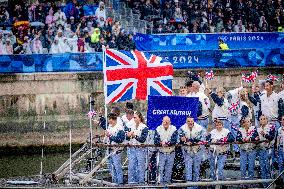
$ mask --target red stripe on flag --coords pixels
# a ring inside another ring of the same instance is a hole
[[[134,82],[130,82],[123,88],[125,89],[121,90],[121,92],[117,95],[115,95],[117,96],[113,98],[110,102],[113,103],[114,102],[122,96],[123,96],[124,93],[132,86]]]
[[[160,86],[164,91],[170,95],[172,95],[172,91],[162,85],[160,81],[153,81]]]
[[[152,55],[150,61],[150,63],[154,63],[154,61],[155,61],[157,57],[154,55]]]

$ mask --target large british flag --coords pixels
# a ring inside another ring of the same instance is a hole
[[[138,51],[121,51],[110,49],[105,49],[104,70],[104,77],[105,87],[106,103],[110,103],[124,101],[134,99],[142,100],[146,100],[149,95],[157,95],[168,96],[172,95],[172,90],[173,68],[172,64],[168,62],[162,60],[162,58],[154,55],[152,55]]]

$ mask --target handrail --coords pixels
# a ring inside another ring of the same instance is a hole
[[[266,142],[271,142],[267,140],[263,140],[265,141],[256,141],[240,142],[234,141],[236,142],[218,142],[212,143],[205,141],[201,141],[200,143],[190,144],[192,145],[182,144],[177,144],[168,146],[163,146],[165,147],[181,147],[186,146],[184,147],[192,146],[203,145],[201,146],[220,145],[237,144],[248,144],[246,143],[258,144]],[[135,147],[139,148],[150,147],[157,147],[159,148],[164,147],[160,145],[150,144],[112,144],[98,143],[94,143],[93,146],[96,147]]]

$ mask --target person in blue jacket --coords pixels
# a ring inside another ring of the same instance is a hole
[[[254,114],[255,122],[255,123],[256,128],[259,124],[259,113],[261,101],[260,100],[260,96],[262,93],[260,91],[260,87],[255,85],[253,85],[252,88],[252,94],[248,94],[248,97],[250,101],[253,105]]]
[[[212,99],[215,104],[215,105],[212,112],[212,119],[214,120],[216,119],[223,120],[224,128],[228,129],[233,133],[231,129],[231,126],[228,119],[229,117],[229,105],[228,101],[225,97],[226,92],[224,88],[223,87],[219,87],[216,89],[216,93],[212,92],[211,90],[207,88]]]
[[[256,154],[256,149],[255,151],[256,144],[252,143],[248,143],[250,142],[259,140],[258,131],[257,133],[256,127],[251,125],[251,122],[249,118],[244,118],[246,119],[241,120],[241,126],[237,133],[236,141],[240,142],[240,153],[240,163],[241,175],[241,179],[246,179],[246,173],[248,169],[248,177],[251,179],[255,178],[254,177],[254,173]]]
[[[163,119],[162,124],[156,128],[154,136],[154,144],[160,146],[159,150],[158,167],[158,182],[163,184],[171,182],[171,178],[174,161],[175,155],[175,146],[173,145],[177,144],[178,134],[177,130],[175,126],[171,125],[171,121],[169,117],[164,115]]]
[[[214,121],[215,127],[207,136],[206,139],[210,146],[209,147],[209,153],[210,173],[210,177],[215,180],[223,180],[224,178],[224,174],[223,176],[225,162],[227,158],[227,152],[229,151],[230,147],[229,142],[233,142],[236,140],[235,139],[232,134],[228,129],[224,128],[223,121],[217,119]],[[210,143],[214,143],[215,144],[210,144]]]
[[[257,129],[258,134],[260,143],[257,146],[257,153],[259,157],[260,170],[262,179],[270,179],[271,177],[270,173],[271,169],[271,167],[269,159],[270,153],[273,152],[273,147],[275,136],[276,130],[275,125],[270,124],[269,125],[267,116],[261,114],[259,122],[260,126]]]
[[[124,126],[120,123],[117,120],[117,115],[111,112],[108,116],[108,123],[109,125],[105,132],[105,139],[107,143],[112,145],[119,144],[123,143],[125,139],[125,135]],[[112,182],[115,183],[119,184],[123,184],[123,175],[121,157],[122,152],[122,148],[115,147],[111,147],[110,149],[110,153],[114,152],[113,151],[113,150],[117,150],[117,152],[110,156],[109,159],[110,170],[112,177]]]
[[[127,153],[128,157],[128,183],[131,184],[136,183],[143,184],[145,183],[145,179],[146,161],[147,149],[145,148],[133,147],[128,147]],[[148,134],[148,127],[145,125],[143,115],[139,112],[135,112],[134,115],[134,123],[130,122],[127,126],[126,138],[128,142],[128,144],[133,145],[141,145],[146,143],[146,141]]]
[[[186,181],[199,181],[200,179],[200,167],[202,159],[202,152],[201,148],[200,143],[201,142],[205,140],[205,129],[200,125],[194,122],[194,119],[191,117],[187,117],[186,122],[179,130],[179,135],[181,144],[185,145],[182,148],[184,159],[186,174]]]

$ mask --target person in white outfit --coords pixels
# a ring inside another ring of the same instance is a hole
[[[58,11],[54,14],[54,20],[57,26],[60,25],[64,26],[66,22],[67,18],[66,20],[66,16],[64,12],[63,13],[59,7]]]
[[[128,183],[131,184],[136,183],[143,184],[145,183],[145,179],[146,161],[147,149],[145,148],[134,147],[130,147],[127,149],[128,161]],[[133,145],[138,145],[145,144],[148,134],[148,127],[145,125],[143,115],[139,112],[135,112],[134,115],[134,122],[128,122],[127,126],[126,137],[127,141],[128,139],[128,144]]]
[[[117,122],[117,117],[115,114],[111,113],[108,116],[108,121],[109,125],[106,131],[105,132],[106,141],[108,141],[108,143],[112,145],[119,144],[123,143],[125,139],[125,134],[123,125]],[[112,177],[112,182],[115,183],[119,184],[123,184],[123,180],[122,161],[122,149],[120,148],[115,147],[111,147],[110,149],[110,153],[114,150],[118,150],[117,152],[110,156],[109,161],[110,168],[110,172]]]
[[[171,126],[171,121],[169,117],[164,115],[163,119],[162,124],[156,128],[154,138],[154,144],[160,146],[159,151],[159,157],[158,161],[159,161],[158,167],[159,165],[159,170],[158,174],[159,174],[158,182],[165,184],[166,183],[170,183],[171,181],[172,169],[174,164],[175,152],[175,148],[174,146],[177,142],[178,137],[178,133],[176,127],[172,125]]]
[[[200,84],[198,81],[194,81],[192,84],[192,88],[193,92],[192,91],[191,95],[187,95],[187,97],[198,97],[199,99],[198,111],[197,113],[198,119],[197,123],[202,126],[206,129],[207,129],[209,122],[209,117],[210,101],[208,97],[202,92],[200,90]]]
[[[72,53],[78,53],[78,48],[77,43],[78,39],[77,35],[73,32],[71,30],[69,37],[68,36],[67,41],[71,50]]]
[[[202,151],[200,146],[199,143],[205,140],[205,132],[204,128],[200,125],[194,122],[194,118],[188,117],[185,124],[179,129],[179,135],[181,143],[185,145],[182,148],[183,153],[186,172],[186,181],[195,181],[195,182],[200,180],[200,167],[202,159]]]

